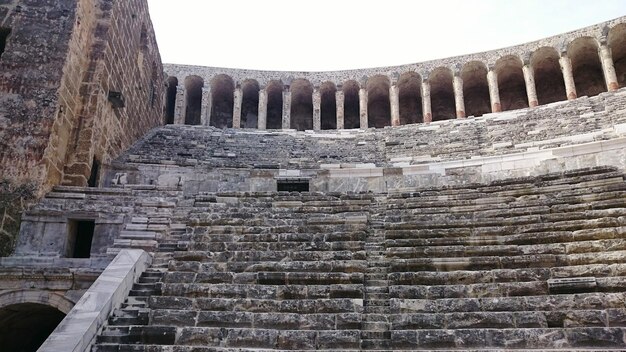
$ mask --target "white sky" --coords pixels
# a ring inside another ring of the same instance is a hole
[[[367,0],[166,0],[148,0],[162,58],[165,63],[271,70],[318,71],[398,65],[483,51],[519,44],[576,29],[626,15],[626,0]]]

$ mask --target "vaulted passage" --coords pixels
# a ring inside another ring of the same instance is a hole
[[[0,309],[0,348],[2,351],[21,352],[35,352],[66,315],[52,307],[40,304],[26,303],[8,306]]]
[[[232,78],[226,75],[217,75],[211,82],[212,107],[211,108],[210,126],[221,128],[232,128],[233,124],[234,91],[235,87]]]
[[[320,86],[321,102],[321,129],[325,130],[332,129],[337,129],[336,98],[336,86],[331,82],[325,82]]]
[[[167,79],[166,86],[165,113],[165,124],[173,124],[174,122],[175,108],[177,92],[178,80],[176,77],[170,77]]]
[[[626,24],[622,23],[613,27],[609,32],[608,39],[608,44],[611,50],[617,79],[620,88],[625,87],[626,85]]]
[[[522,69],[523,65],[522,61],[516,56],[510,55],[499,59],[496,63],[495,69],[498,76],[498,85],[500,96],[500,100],[503,111],[525,108],[529,107],[523,71]]]
[[[344,100],[344,128],[349,129],[360,128],[360,106],[359,95],[360,85],[355,81],[351,80],[346,82],[343,86]]]
[[[463,83],[463,93],[465,106],[466,116],[473,116],[478,117],[484,114],[491,112],[491,108],[487,75],[488,71],[484,63],[477,61],[473,61],[466,64],[461,71],[461,76]]]
[[[242,85],[242,95],[241,118],[241,128],[258,128],[258,116],[259,94],[260,87],[258,82],[255,80],[246,80]]]
[[[267,129],[282,129],[282,120],[283,98],[283,84],[278,81],[271,81],[268,85],[266,89],[267,93]]]
[[[598,53],[598,43],[594,38],[588,37],[583,37],[575,40],[569,45],[567,53],[571,60],[574,79],[578,97],[587,96],[594,96],[606,91],[606,86],[602,67]]]
[[[201,115],[202,93],[202,89],[204,85],[203,79],[198,76],[190,76],[185,79],[186,102],[185,115],[185,125],[197,125],[201,124]]]
[[[544,47],[539,49],[532,54],[530,63],[534,74],[535,84],[538,101],[539,105],[548,104],[554,102],[567,100],[566,90],[563,76],[559,61],[559,55],[555,48],[549,47]]]
[[[391,125],[390,101],[389,96],[390,83],[387,77],[381,75],[377,75],[370,78],[367,83],[368,99],[368,127],[380,128]]]
[[[421,89],[422,79],[420,75],[415,72],[408,72],[401,75],[398,81],[399,97],[399,109],[400,125],[403,125],[423,122],[422,99]]]
[[[313,87],[309,81],[302,79],[295,79],[291,86],[291,128],[301,131],[313,129],[313,102],[312,97],[313,91]]]
[[[455,100],[453,86],[453,77],[452,72],[447,68],[441,67],[436,69],[429,75],[429,80],[431,87],[431,105],[433,121],[438,121],[452,119],[456,118]]]

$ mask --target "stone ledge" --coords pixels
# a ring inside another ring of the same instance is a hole
[[[90,346],[95,340],[96,335],[106,321],[111,312],[122,304],[133,284],[151,263],[151,258],[148,253],[141,250],[122,250],[107,267],[104,271],[83,296],[39,349],[40,352],[56,352],[60,351],[73,352],[80,352],[90,350]]]

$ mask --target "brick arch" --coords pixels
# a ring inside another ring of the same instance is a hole
[[[464,65],[460,72],[460,76],[463,82],[463,92],[466,115],[478,117],[491,112],[491,108],[489,92],[489,87],[487,77],[488,70],[486,65],[480,61],[470,61]]]
[[[342,90],[344,94],[344,128],[349,129],[360,128],[360,101],[359,94],[360,86],[358,82],[354,80],[350,80],[343,83]]]
[[[284,86],[282,82],[277,80],[273,80],[268,83],[266,88],[267,98],[267,129],[282,129],[283,102],[283,96]]]
[[[4,308],[13,305],[28,303],[40,304],[49,306],[57,309],[64,314],[68,314],[75,304],[76,303],[59,294],[47,291],[35,290],[14,290],[16,291],[11,291],[0,294],[0,308]]]
[[[295,79],[291,85],[291,123],[290,125],[292,129],[300,130],[300,131],[313,129],[313,86],[307,79]]]
[[[368,127],[373,127],[380,128],[391,125],[391,110],[389,92],[391,84],[389,78],[384,75],[377,75],[370,77],[367,81],[368,103]]]
[[[197,125],[201,124],[202,96],[202,90],[204,86],[204,80],[199,76],[193,75],[185,78],[184,86],[186,91],[185,106],[185,125]]]
[[[574,80],[576,88],[577,96],[594,96],[606,91],[606,85],[603,70],[598,51],[599,45],[597,39],[590,37],[581,37],[570,42],[567,48],[567,54],[571,61]]]
[[[328,81],[321,84],[320,86],[321,106],[320,105],[321,111],[321,129],[324,130],[337,129],[336,98],[336,93],[337,89],[335,83]]]
[[[447,67],[437,67],[429,74],[428,79],[431,88],[431,99],[432,121],[438,121],[452,119],[456,118],[456,111],[453,84],[453,72]]]
[[[177,77],[171,76],[166,79],[166,91],[164,112],[165,116],[165,124],[173,124],[175,120],[175,110],[177,91],[178,85],[178,81]]]
[[[498,59],[494,67],[498,77],[498,87],[500,95],[500,102],[503,111],[525,108],[528,108],[528,96],[526,90],[526,86],[523,71],[523,62],[517,55],[508,55]]]
[[[400,125],[419,123],[423,122],[422,97],[422,92],[421,87],[422,83],[422,79],[421,75],[413,71],[402,73],[398,80],[398,91]]]
[[[619,87],[621,88],[626,86],[626,23],[622,23],[610,28],[608,35],[608,44],[611,49],[614,66]]]
[[[547,104],[554,102],[567,100],[566,90],[564,80],[559,61],[560,56],[557,50],[552,47],[541,47],[532,53],[530,59],[530,64],[533,71],[538,102],[540,105]]]
[[[233,124],[234,93],[235,85],[234,81],[230,76],[223,74],[221,74],[214,77],[211,81],[211,107],[210,126],[221,128],[232,128]]]
[[[241,128],[258,128],[258,114],[259,96],[260,86],[257,80],[251,79],[247,79],[241,84],[242,94],[241,117],[240,124]]]

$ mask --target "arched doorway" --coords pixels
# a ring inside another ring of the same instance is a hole
[[[431,90],[431,99],[432,121],[438,121],[452,119],[456,118],[456,113],[455,100],[453,86],[453,76],[451,70],[445,67],[438,67],[429,75],[429,79]]]
[[[360,124],[360,106],[359,93],[360,87],[357,81],[351,80],[344,83],[342,88],[344,95],[344,129],[350,129],[359,128]]]
[[[325,82],[320,86],[321,104],[321,130],[328,130],[337,129],[337,117],[336,92],[337,90],[335,84],[331,82]]]
[[[255,80],[250,79],[242,82],[242,95],[241,118],[240,124],[241,128],[258,128],[258,116],[259,94],[260,88],[259,83]]]
[[[500,95],[500,100],[502,111],[512,110],[526,108],[529,106],[528,99],[523,71],[523,63],[519,57],[512,55],[501,57],[496,63],[495,68],[498,78],[498,87]]]
[[[542,47],[535,51],[531,57],[530,62],[534,75],[537,97],[539,105],[548,104],[554,102],[567,100],[566,90],[563,76],[559,61],[559,55],[556,49],[552,47]]]
[[[312,98],[313,91],[313,87],[309,81],[304,79],[295,79],[291,85],[291,128],[301,131],[313,129],[313,102]]]
[[[406,72],[401,75],[398,80],[399,98],[399,113],[400,125],[419,123],[423,122],[422,99],[421,89],[422,79],[418,73],[414,72]]]
[[[166,91],[165,114],[165,124],[173,124],[175,116],[175,108],[177,92],[178,80],[176,77],[169,77],[166,82]]]
[[[464,103],[467,116],[473,116],[478,117],[491,112],[489,89],[487,77],[488,70],[485,64],[479,61],[473,61],[466,63],[460,73],[463,83],[463,89]]]
[[[581,37],[571,42],[568,47],[567,53],[571,61],[573,74],[576,88],[577,96],[595,96],[607,90],[603,71],[598,52],[598,43],[596,39],[591,37]]]
[[[380,75],[376,75],[369,78],[367,82],[368,102],[368,127],[380,128],[391,125],[391,115],[389,94],[390,82],[386,76]]]
[[[201,124],[201,115],[202,93],[202,89],[204,85],[203,79],[198,76],[190,76],[185,79],[186,102],[185,115],[185,125],[197,125]]]
[[[611,49],[617,80],[620,88],[625,87],[626,85],[626,22],[615,26],[609,31],[608,38],[608,44]]]
[[[266,129],[281,129],[282,127],[283,94],[284,89],[283,84],[279,81],[271,81],[268,85],[266,89],[267,95],[267,116]]]
[[[47,305],[36,303],[19,303],[0,308],[0,349],[13,352],[35,352],[64,318],[65,314],[56,308]]]
[[[233,124],[234,91],[235,87],[234,82],[230,76],[222,74],[214,77],[211,81],[211,91],[212,101],[210,122],[210,126],[221,128],[232,128]]]

